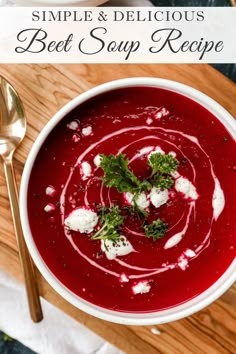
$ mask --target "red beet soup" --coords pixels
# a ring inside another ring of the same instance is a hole
[[[235,140],[217,118],[199,104],[184,96],[167,90],[149,87],[132,87],[107,92],[89,100],[70,112],[51,132],[38,153],[31,173],[27,197],[29,221],[33,238],[44,261],[53,274],[71,291],[87,301],[108,309],[127,312],[148,312],[167,309],[185,302],[203,292],[219,279],[235,258],[236,202],[236,178]],[[150,175],[150,157],[156,153],[163,156],[171,156],[178,161],[178,168],[171,174],[172,184],[167,188],[157,188],[153,186],[137,195],[135,204],[145,213],[145,217],[134,212],[134,201],[132,192],[123,193],[113,186],[109,187],[103,183],[104,171],[101,167],[102,156],[121,155],[128,161],[128,167],[141,182]],[[105,211],[103,218],[107,217],[113,205],[119,209],[123,221],[119,227],[120,237],[117,242],[91,238],[104,226],[99,216],[102,207]],[[158,219],[168,227],[163,237],[156,239],[147,236],[144,231],[146,225]]]

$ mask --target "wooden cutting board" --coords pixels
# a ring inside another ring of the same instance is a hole
[[[15,156],[15,166],[17,181],[19,185],[25,160],[38,134],[53,114],[68,101],[87,89],[104,82],[120,78],[138,76],[151,76],[172,79],[192,86],[204,92],[216,100],[234,116],[236,116],[236,85],[208,65],[105,65],[0,65],[0,75],[4,76],[13,84],[20,95],[24,104],[28,122],[27,135]],[[142,327],[117,325],[97,319],[80,311],[68,303],[51,288],[38,272],[37,275],[40,291],[43,297],[89,328],[127,353],[134,354],[149,354],[160,353],[173,354],[177,353],[184,354],[194,353],[199,354],[236,353],[236,284],[217,301],[205,309],[190,317],[173,323],[156,326],[148,326]],[[2,166],[0,169],[0,266],[22,282],[22,274],[19,263],[7,193]],[[152,328],[157,328],[161,334],[152,333]]]

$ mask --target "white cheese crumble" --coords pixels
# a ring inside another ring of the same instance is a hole
[[[169,114],[169,111],[164,107],[162,107],[155,115],[155,119],[160,119],[165,116]]]
[[[132,287],[133,292],[136,296],[136,294],[141,294],[148,293],[150,291],[151,287],[151,286],[148,281],[140,281],[140,282],[133,286]]]
[[[186,249],[184,252],[184,253],[187,257],[191,258],[195,256],[196,256],[196,253],[192,250],[190,249]]]
[[[153,187],[150,193],[150,199],[152,204],[157,208],[158,208],[162,205],[163,205],[167,202],[169,197],[168,196],[168,190],[166,189],[162,190],[158,188],[154,187]]]
[[[191,258],[195,257],[196,255],[196,254],[193,250],[189,249],[186,249],[183,253],[178,259],[177,264],[180,269],[185,270],[187,269],[188,265],[189,262],[187,261]]]
[[[52,197],[55,195],[56,191],[56,190],[53,186],[49,185],[45,190],[45,194]]]
[[[146,124],[150,126],[153,122],[153,119],[151,118],[147,118],[146,120]]]
[[[188,259],[183,255],[182,255],[178,258],[178,262],[177,263],[179,268],[183,270],[187,270],[186,269],[188,266]]]
[[[79,123],[76,121],[71,121],[68,125],[67,123],[67,128],[71,130],[78,130],[79,126]]]
[[[123,256],[128,254],[134,251],[134,249],[132,245],[127,239],[125,236],[121,235],[118,241],[115,244],[113,241],[109,240],[101,240],[101,249],[106,255],[107,259],[112,260],[116,258],[118,256]]]
[[[122,273],[119,278],[119,279],[121,283],[125,283],[129,282],[129,279],[127,275],[123,273]]]
[[[82,129],[82,135],[84,136],[88,136],[92,134],[92,127],[90,126],[88,126]]]
[[[150,202],[147,196],[143,191],[142,193],[135,197],[135,201],[139,208],[144,209],[148,208],[150,204]],[[134,205],[134,194],[129,192],[125,193],[124,192],[124,197],[127,203],[131,205]]]
[[[177,178],[175,182],[175,187],[176,191],[182,193],[185,200],[186,199],[194,200],[198,199],[198,194],[196,190],[196,188],[187,178],[180,176],[182,177]]]
[[[56,206],[54,204],[50,203],[48,204],[44,207],[44,211],[48,213],[49,212],[51,212],[55,210],[56,208]]]
[[[140,208],[145,209],[148,207],[149,207],[150,203],[150,202],[147,197],[145,193],[142,193],[138,195],[135,199],[135,200],[137,204]]]
[[[91,165],[86,161],[85,161],[81,163],[81,176],[83,180],[87,180],[89,176],[90,178],[92,171]]]
[[[93,161],[96,167],[99,167],[101,163],[101,155],[99,154],[97,155],[96,155]]]
[[[94,229],[98,222],[98,214],[93,211],[89,209],[81,208],[77,208],[71,212],[65,220],[64,224],[71,230],[75,231],[79,231],[81,233],[91,233]]]
[[[133,200],[134,194],[130,192],[126,192],[125,194],[124,192],[124,198],[127,204],[131,205],[133,202]]]

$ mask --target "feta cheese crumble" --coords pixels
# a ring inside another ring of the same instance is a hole
[[[150,193],[150,199],[152,204],[157,208],[158,208],[163,205],[167,202],[169,197],[168,196],[168,190],[166,189],[162,190],[158,188],[154,187],[153,187]]]
[[[118,256],[123,256],[128,254],[134,251],[134,249],[132,245],[127,239],[126,237],[122,235],[116,243],[110,240],[101,240],[101,249],[106,255],[107,259],[112,260],[116,258]]]
[[[147,118],[146,120],[146,124],[150,126],[153,122],[153,119],[151,118]]]
[[[196,254],[193,250],[189,249],[186,249],[183,253],[178,259],[177,264],[180,269],[185,270],[187,269],[189,261],[189,259],[195,257],[196,255]]]
[[[177,178],[175,182],[175,187],[176,191],[181,193],[185,199],[195,200],[198,199],[198,194],[196,190],[196,187],[186,178],[181,176]]]
[[[97,155],[96,155],[93,161],[96,167],[99,167],[101,163],[101,155],[99,154]]]
[[[82,129],[82,135],[85,136],[90,136],[92,133],[92,127],[90,126],[88,126]]]
[[[187,257],[191,258],[196,256],[196,254],[193,250],[189,249],[186,249],[184,252],[184,253]]]
[[[53,211],[57,208],[56,207],[54,204],[50,203],[48,204],[44,207],[44,211],[48,213]]]
[[[158,120],[162,118],[163,117],[167,116],[169,113],[169,111],[164,107],[163,107],[156,113],[155,114],[155,119],[159,119]]]
[[[142,193],[135,197],[135,201],[139,208],[144,209],[148,208],[150,204],[150,202],[147,196],[143,191]],[[132,205],[134,205],[134,194],[129,192],[125,192],[127,193],[124,193],[124,197],[127,204]]]
[[[137,204],[141,209],[145,209],[149,207],[150,203],[150,202],[147,197],[147,196],[144,192],[140,194],[135,198],[135,200]]]
[[[129,282],[129,280],[128,276],[124,273],[122,273],[119,278],[119,280],[121,283],[125,283]]]
[[[74,131],[79,129],[79,123],[76,121],[71,121],[68,125],[67,123],[67,128],[71,130],[75,130]]]
[[[87,180],[89,176],[90,178],[92,171],[91,165],[86,161],[85,161],[81,163],[81,167],[80,169],[82,180]]]
[[[53,186],[49,185],[45,190],[45,194],[52,197],[56,194],[56,190]]]
[[[98,215],[94,211],[81,207],[83,208],[78,208],[72,211],[67,217],[64,222],[65,226],[66,226],[71,230],[75,231],[79,231],[81,233],[91,233],[94,229],[98,222]]]
[[[178,263],[177,261],[178,267],[182,270],[186,270],[188,266],[188,259],[183,255],[181,255],[178,259]]]
[[[140,281],[140,282],[133,286],[132,287],[133,292],[136,296],[136,294],[141,294],[148,293],[150,291],[151,287],[150,283],[147,281]]]

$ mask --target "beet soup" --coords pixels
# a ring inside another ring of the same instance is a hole
[[[236,176],[235,141],[218,119],[199,104],[184,96],[168,90],[149,87],[130,87],[104,93],[82,104],[66,116],[52,131],[39,151],[31,173],[27,197],[30,228],[37,247],[44,261],[53,274],[71,291],[87,301],[108,309],[126,312],[151,312],[170,308],[185,302],[203,292],[219,279],[235,258],[236,200]],[[168,183],[157,187],[157,178],[152,180],[151,159],[153,155],[161,160],[176,162],[175,169],[160,176]],[[116,181],[104,183],[104,160],[112,157],[106,168],[115,169],[118,158],[123,159],[122,166],[132,172],[123,175],[115,173]],[[155,225],[161,233],[153,237],[152,227],[158,219],[159,225]],[[129,191],[124,184],[122,178],[132,180]],[[101,237],[108,229],[114,238],[106,239]],[[141,186],[138,194],[134,186]]]

